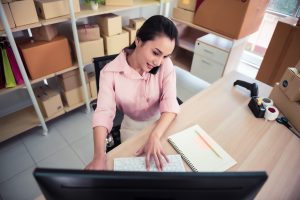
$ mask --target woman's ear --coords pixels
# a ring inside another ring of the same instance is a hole
[[[137,47],[141,46],[142,41],[138,38],[136,36],[135,40],[135,44]]]

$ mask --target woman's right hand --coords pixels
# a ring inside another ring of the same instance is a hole
[[[96,157],[94,157],[92,161],[85,167],[85,170],[107,170],[107,164],[106,155],[102,156]]]

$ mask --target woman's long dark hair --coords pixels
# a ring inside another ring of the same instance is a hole
[[[136,38],[140,39],[143,43],[150,40],[154,40],[155,37],[160,35],[164,35],[168,37],[168,38],[172,40],[175,39],[175,43],[177,46],[178,42],[178,32],[176,27],[174,23],[169,19],[161,15],[154,15],[146,20],[139,30],[137,31]],[[134,42],[127,48],[131,49],[135,49],[136,47],[135,42]]]
[[[143,42],[154,40],[156,36],[166,36],[171,40],[175,40],[175,45],[179,44],[178,43],[178,32],[176,27],[174,23],[169,19],[161,15],[154,15],[146,20],[139,30],[137,31],[136,38],[140,39]],[[150,71],[150,73],[155,74],[157,73],[159,66],[154,68]],[[135,49],[136,47],[135,42],[133,42],[130,46],[126,47],[130,49]]]

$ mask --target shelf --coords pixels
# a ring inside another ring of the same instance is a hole
[[[190,27],[186,25],[181,23],[175,22],[176,26],[178,30],[179,35],[178,36],[178,46],[187,50],[191,52],[194,52],[195,44],[196,40],[200,37],[205,36],[207,33]]]
[[[85,102],[81,102],[79,103],[74,105],[69,107],[70,106],[65,106],[64,108],[65,112],[69,112],[85,104]],[[92,102],[92,101],[97,99],[97,97],[91,98],[90,96],[89,98],[90,102]]]
[[[41,22],[39,22],[35,23],[26,25],[13,28],[11,28],[11,31],[14,32],[20,31],[24,30],[38,27],[42,26]],[[0,35],[6,35],[6,34],[5,30],[1,30],[0,33]]]
[[[172,55],[172,60],[173,64],[189,72],[190,72],[193,57],[193,53],[184,49],[177,47],[176,46],[174,53],[174,55]]]
[[[158,6],[160,5],[158,1],[154,0],[134,0],[134,2],[132,6],[106,6],[100,5],[98,9],[98,10],[95,11],[91,10],[91,8],[87,6],[83,6],[80,8],[82,8],[80,12],[76,13],[75,12],[76,19],[79,19],[104,14],[115,12],[124,11],[126,10],[140,8],[150,6]]]
[[[134,0],[134,2],[132,6],[108,6],[100,5],[98,10],[94,11],[88,6],[86,6],[81,4],[81,11],[76,13],[75,14],[76,19],[78,19],[105,14],[109,13],[122,11],[139,8],[150,6],[158,6],[160,5],[159,1],[155,0]],[[58,17],[51,19],[39,19],[39,22],[22,26],[14,28],[11,29],[12,32],[15,32],[33,28],[42,26],[43,25],[48,25],[68,21],[70,20],[70,15],[65,15],[63,16]],[[0,35],[6,34],[4,30],[2,30],[1,32],[0,30]]]
[[[68,21],[70,20],[70,15],[66,15],[58,17],[51,19],[46,19],[48,20],[44,19],[40,19],[41,24],[44,25],[56,24],[57,23]]]
[[[199,39],[199,41],[224,51],[229,53],[233,45],[233,42],[224,38],[216,36],[216,35],[211,34],[207,34]]]
[[[39,125],[40,123],[38,118],[33,107],[31,106],[13,113],[0,118],[0,131],[1,129],[0,138],[0,142],[1,142],[21,133]]]
[[[203,27],[201,27],[192,23],[180,20],[173,17],[171,19],[176,22],[178,22],[188,26],[194,29],[207,33],[211,33],[215,35],[219,36],[223,38],[225,38],[231,41],[235,40],[226,36],[215,32],[210,30]]]
[[[65,110],[63,110],[54,115],[50,117],[46,118],[45,117],[45,121],[49,121],[58,117],[64,114],[65,114]]]
[[[81,102],[72,106],[65,106],[64,108],[65,112],[69,112],[85,104],[85,102]]]
[[[194,52],[195,44],[189,42],[183,39],[179,39],[179,43],[178,46],[182,48],[191,52]]]
[[[26,84],[22,84],[20,85],[15,86],[17,87],[9,88],[4,88],[0,89],[0,95],[1,95],[14,91],[19,89],[26,88],[25,85]]]
[[[40,78],[36,79],[30,81],[31,83],[32,84],[42,81],[45,79],[48,79],[64,73],[75,69],[78,69],[78,65],[76,63],[74,66],[70,67],[54,73],[50,74]]]
[[[43,79],[48,79],[56,76],[60,74],[62,74],[75,69],[78,69],[78,67],[76,63],[74,66],[70,67],[54,73],[48,75],[37,79],[31,80],[30,81],[31,85],[32,84],[45,80]],[[17,85],[16,87],[10,88],[6,88],[0,89],[0,95],[2,95],[19,89],[26,88],[25,84],[21,84],[23,85]]]

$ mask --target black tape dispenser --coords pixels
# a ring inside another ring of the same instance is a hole
[[[265,114],[265,108],[262,103],[261,98],[258,98],[258,85],[255,83],[249,83],[245,81],[240,80],[236,80],[233,85],[238,85],[246,88],[251,91],[250,95],[251,99],[248,105],[248,106],[254,115],[255,117],[259,118],[263,118]]]
[[[236,86],[234,85],[238,85],[246,88],[251,91],[250,97],[257,96],[258,96],[258,85],[255,83],[249,83],[245,81],[240,80],[236,80],[233,85]]]

